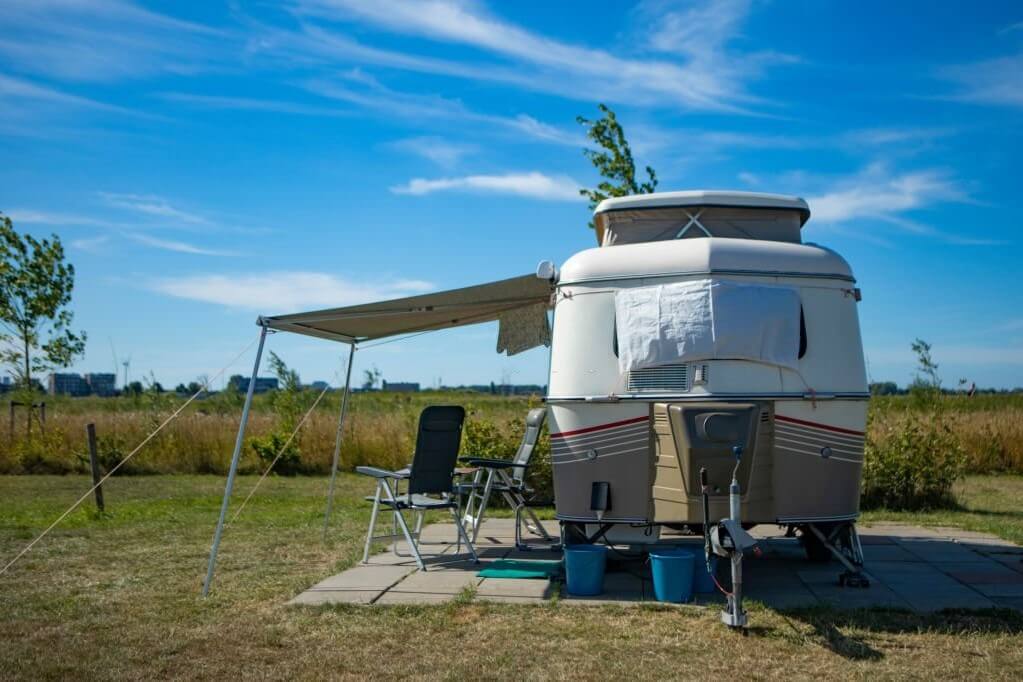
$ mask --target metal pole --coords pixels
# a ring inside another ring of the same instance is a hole
[[[245,432],[253,397],[267,330],[261,318],[259,322],[261,329],[253,370],[247,392],[226,485],[219,518],[210,553],[207,572],[201,592],[203,598],[207,597],[213,576],[217,555],[232,491],[236,472],[242,450]]]
[[[356,347],[352,342],[350,349],[344,390],[338,424],[329,485],[323,532],[323,541],[326,542],[330,516],[332,511],[337,473],[339,465],[340,453],[343,437],[343,429],[347,410],[350,388],[350,384],[354,354]]]

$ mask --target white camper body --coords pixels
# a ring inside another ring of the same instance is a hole
[[[860,295],[848,264],[832,250],[799,242],[799,230],[809,213],[804,201],[789,197],[735,193],[685,192],[607,200],[596,209],[599,247],[578,253],[562,265],[556,288],[548,402],[557,517],[585,534],[597,524],[620,524],[608,535],[632,542],[656,541],[658,526],[699,526],[702,522],[699,469],[706,468],[710,476],[712,518],[727,516],[733,445],[741,445],[747,451],[739,469],[744,523],[819,524],[851,521],[857,517],[868,393],[856,306]],[[594,506],[594,486],[606,487],[610,500]]]

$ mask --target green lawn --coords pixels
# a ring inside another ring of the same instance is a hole
[[[197,678],[253,676],[279,678],[390,676],[400,678],[686,678],[722,675],[761,678],[1018,678],[1023,668],[1023,617],[1009,612],[958,613],[927,616],[888,612],[775,611],[754,607],[750,637],[743,638],[724,629],[710,609],[490,605],[465,598],[447,605],[423,607],[341,607],[309,609],[283,605],[303,588],[356,562],[369,513],[361,497],[370,490],[367,479],[342,475],[335,519],[327,545],[320,538],[326,481],[320,478],[268,479],[237,524],[226,531],[213,595],[204,602],[198,596],[223,484],[221,477],[159,476],[111,479],[106,486],[107,516],[78,510],[0,580],[0,679]],[[5,563],[89,486],[84,477],[0,477],[0,560]],[[960,493],[968,511],[911,516],[871,513],[868,518],[966,526],[1023,541],[1023,478],[969,478]],[[241,477],[235,499],[244,497],[256,478]]]

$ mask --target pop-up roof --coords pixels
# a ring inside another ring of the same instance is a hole
[[[594,214],[597,242],[601,246],[702,237],[725,237],[800,243],[800,229],[810,216],[809,208],[803,199],[791,196],[761,193],[699,190],[636,195],[606,199],[597,206]]]

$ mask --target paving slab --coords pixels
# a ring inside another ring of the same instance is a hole
[[[956,608],[1023,608],[1023,549],[983,533],[892,524],[880,524],[862,529],[860,536],[872,585],[868,588],[840,587],[837,578],[844,569],[838,562],[818,564],[808,562],[797,538],[787,538],[774,526],[756,528],[763,556],[749,557],[744,564],[746,597],[780,610],[826,604],[841,608],[883,607],[904,608],[922,612]],[[389,551],[371,557],[370,565],[360,565],[321,581],[289,602],[293,604],[356,603],[360,604],[443,603],[458,597],[467,587],[475,586],[477,599],[501,603],[543,603],[559,594],[563,604],[581,605],[650,603],[654,598],[648,566],[640,560],[628,561],[612,555],[602,595],[591,597],[568,596],[560,583],[546,580],[480,578],[477,571],[498,559],[559,560],[562,555],[540,540],[526,536],[535,549],[531,552],[514,549],[514,519],[489,519],[483,526],[476,543],[479,565],[456,553],[454,523],[434,524],[423,529],[423,539],[442,543],[422,547],[428,570],[420,573],[411,558],[396,557]],[[665,531],[659,544],[700,548],[703,539]],[[721,604],[721,595],[696,595],[694,604]],[[724,585],[728,583],[728,564],[722,561],[718,574]],[[556,523],[544,522],[553,537],[559,536]]]
[[[416,566],[376,565],[357,565],[340,574],[329,577],[310,588],[311,591],[351,589],[376,589],[383,590],[395,584],[411,573],[415,571]]]
[[[926,539],[910,539],[898,539],[898,545],[913,554],[930,563],[941,562],[983,562],[987,559],[981,554],[946,538]]]
[[[558,586],[547,580],[533,579],[498,579],[486,578],[477,586],[477,597],[485,599],[495,598],[501,601],[529,601],[542,602],[558,594]]]

